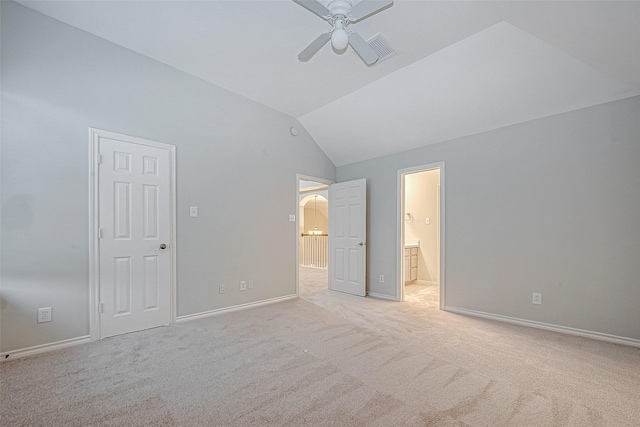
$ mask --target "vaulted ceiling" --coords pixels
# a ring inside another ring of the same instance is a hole
[[[381,32],[399,53],[369,68],[351,50],[337,55],[328,44],[306,64],[298,61],[296,55],[321,33],[329,29],[328,24],[291,0],[179,1],[25,1],[21,4],[299,119],[309,133],[337,166],[640,94],[640,2],[594,1],[419,1],[397,0],[392,6],[351,26],[367,39]]]

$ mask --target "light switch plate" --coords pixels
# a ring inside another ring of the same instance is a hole
[[[190,209],[190,217],[198,217],[198,207],[196,206],[191,206]]]
[[[295,222],[296,220],[295,214],[289,214],[289,221],[291,222]]]

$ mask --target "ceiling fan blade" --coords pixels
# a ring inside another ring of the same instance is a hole
[[[310,60],[331,38],[330,32],[322,34],[318,37],[298,55],[298,59],[302,62],[306,62]]]
[[[368,66],[375,64],[379,58],[375,51],[367,44],[357,32],[351,31],[349,34],[349,44],[354,50]]]
[[[313,13],[324,19],[329,19],[327,18],[331,16],[331,12],[324,6],[316,0],[292,0],[302,6]]]
[[[390,6],[395,2],[392,0],[379,1],[373,0],[363,0],[354,6],[349,13],[349,17],[350,21],[357,21],[362,19],[372,14]]]

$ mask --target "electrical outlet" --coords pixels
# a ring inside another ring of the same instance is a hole
[[[248,280],[248,287],[249,289],[253,289],[254,287],[254,282],[250,280],[249,282]]]
[[[384,276],[385,275],[381,274],[379,276],[379,282],[382,283],[384,282]]]
[[[247,285],[246,281],[240,281],[240,289],[241,291],[245,291],[247,289]]]
[[[220,284],[219,287],[219,294],[224,294],[226,291],[226,286],[224,284]]]
[[[38,323],[51,322],[52,320],[52,309],[51,307],[47,307],[45,308],[38,308],[38,317],[37,321]]]
[[[541,305],[542,303],[542,293],[533,293],[533,296],[532,303],[537,305]]]

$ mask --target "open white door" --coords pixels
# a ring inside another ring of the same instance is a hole
[[[171,324],[171,254],[173,250],[171,238],[170,206],[171,151],[167,148],[132,142],[137,139],[113,134],[108,137],[98,135],[98,150],[100,161],[98,172],[99,228],[99,298],[100,338]]]
[[[329,185],[329,289],[361,296],[366,296],[366,179],[361,179]]]

